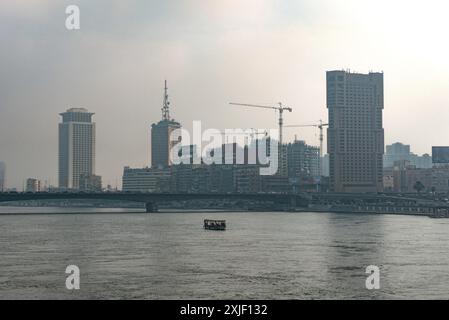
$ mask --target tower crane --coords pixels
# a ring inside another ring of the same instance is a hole
[[[265,130],[262,132],[257,129],[253,128],[250,128],[250,133],[246,132],[235,132],[231,134],[234,135],[243,135],[247,136],[248,135],[251,137],[251,141],[255,140],[254,139],[255,136],[257,140],[257,136],[262,135],[266,137],[267,135],[268,137],[268,132],[269,131]],[[227,133],[227,130],[220,130],[220,133],[224,135],[228,134]],[[227,140],[226,143],[228,142]],[[227,136],[226,138],[228,138]]]
[[[319,138],[320,142],[320,159],[323,155],[323,145],[324,139],[323,128],[327,126],[329,126],[329,124],[325,123],[324,124],[322,120],[320,120],[318,124],[304,125],[287,125],[284,127],[288,128],[307,127],[315,127],[319,129],[320,130],[320,134]]]
[[[280,150],[282,150],[283,134],[283,112],[286,111],[292,112],[292,108],[284,106],[282,103],[278,103],[278,106],[270,106],[258,105],[250,104],[234,103],[230,103],[230,105],[259,108],[272,109],[279,111],[279,118],[278,122],[279,126],[279,138]]]

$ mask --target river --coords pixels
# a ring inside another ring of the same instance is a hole
[[[89,209],[0,207],[0,299],[410,299],[449,299],[449,220],[410,216],[317,213],[217,212],[179,212],[147,214],[138,209]],[[67,265],[77,265],[80,270],[80,290],[69,291],[65,285]],[[367,290],[365,270],[370,264],[380,268],[380,290]],[[202,223],[205,218],[227,219],[228,230],[222,232],[203,230]]]

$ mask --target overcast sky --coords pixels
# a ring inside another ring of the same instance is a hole
[[[119,185],[124,166],[141,167],[150,163],[149,126],[160,119],[164,79],[168,80],[174,117],[189,129],[193,120],[201,120],[206,128],[276,128],[277,118],[274,112],[228,106],[229,101],[263,104],[273,104],[281,101],[295,110],[286,116],[286,124],[310,123],[328,119],[325,104],[325,70],[348,69],[360,72],[385,71],[385,105],[384,116],[385,140],[387,144],[398,141],[410,144],[415,153],[431,153],[431,145],[449,145],[449,43],[447,36],[449,21],[446,17],[449,7],[446,1],[368,0],[136,0],[16,0],[0,2],[0,159],[7,163],[8,187],[21,188],[25,178],[35,177],[57,185],[57,149],[59,113],[71,107],[85,107],[96,114],[94,118],[97,125],[97,174],[102,175],[104,184]],[[68,31],[65,27],[65,7],[71,4],[79,5],[81,12],[81,31]],[[296,135],[310,144],[319,145],[318,132],[313,129],[287,129],[286,140]]]

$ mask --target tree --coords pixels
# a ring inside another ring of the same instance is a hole
[[[425,189],[425,187],[422,183],[421,181],[417,181],[414,185],[413,187],[418,193],[422,193],[420,192]]]

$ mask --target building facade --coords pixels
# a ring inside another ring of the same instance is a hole
[[[360,74],[343,71],[328,71],[327,76],[327,104],[329,120],[328,137],[328,148],[330,168],[330,190],[334,192],[356,193],[361,192],[381,192],[383,188],[383,169],[384,135],[382,115],[384,104],[383,73]]]
[[[89,192],[101,192],[102,190],[102,180],[101,176],[94,175],[90,175],[82,174],[80,177],[80,185],[79,187],[80,191]]]
[[[32,192],[34,193],[43,191],[42,189],[42,185],[40,180],[32,178],[28,178],[26,182],[26,192]]]
[[[449,164],[449,147],[447,146],[432,146],[432,161],[435,165],[439,166],[443,165],[444,166]]]
[[[330,155],[326,154],[322,157],[321,161],[322,175],[324,177],[329,177],[330,173],[329,172],[329,156]]]
[[[287,145],[287,161],[288,175],[290,178],[307,176],[310,177],[320,177],[320,151],[318,147],[309,146],[303,141],[297,140]]]
[[[405,193],[416,193],[420,192],[425,193],[430,192],[445,193],[449,193],[449,165],[441,166],[436,166],[432,168],[418,168],[414,165],[412,165],[407,161],[396,161],[393,167],[387,168],[384,169],[384,181],[389,181],[389,186],[384,188],[386,192]]]
[[[166,168],[172,165],[170,154],[171,149],[177,142],[170,141],[172,132],[181,127],[180,123],[170,120],[163,120],[155,124],[153,124],[151,128],[151,164],[152,168]]]
[[[64,189],[80,190],[80,177],[83,175],[91,176],[95,174],[95,123],[92,122],[92,117],[94,114],[89,112],[83,108],[72,108],[61,114],[63,122],[59,124],[59,188]]]
[[[122,188],[124,192],[170,192],[170,178],[171,176],[169,168],[138,168],[136,169],[128,167],[125,167],[124,170],[122,182]]]

